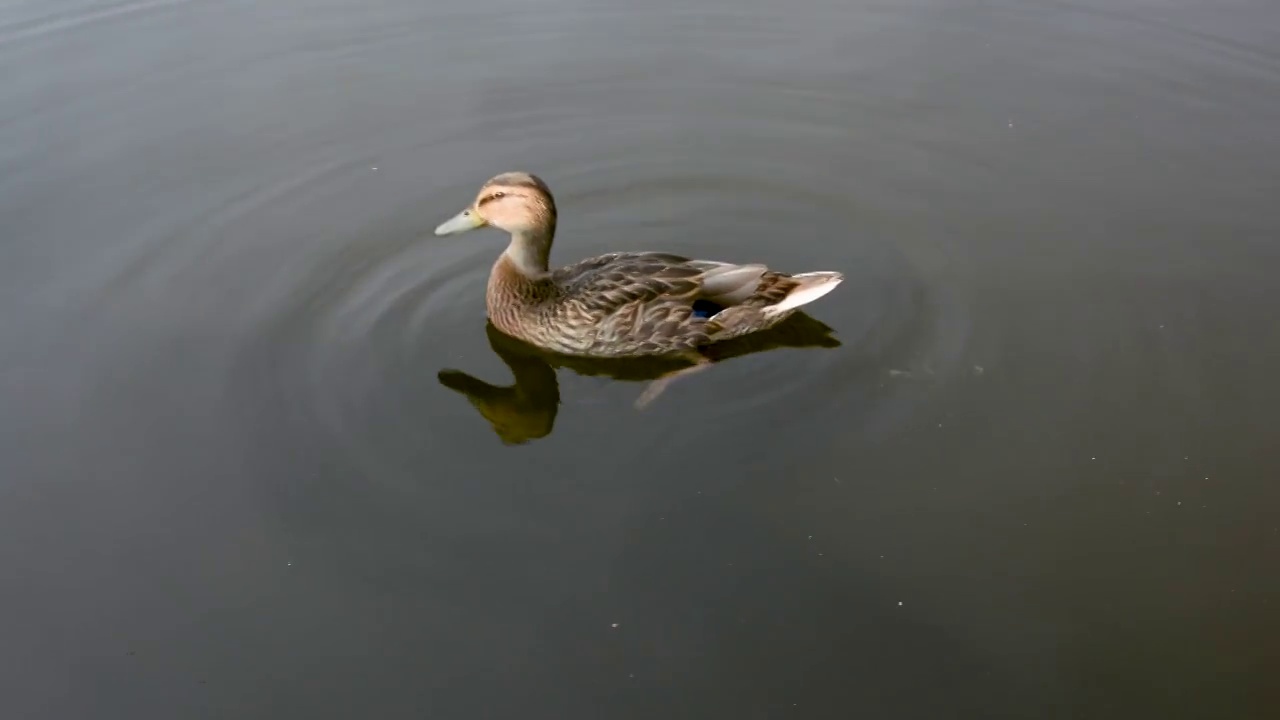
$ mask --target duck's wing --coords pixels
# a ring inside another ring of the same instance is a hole
[[[561,295],[556,307],[557,322],[565,326],[582,328],[588,332],[593,345],[604,347],[617,354],[651,353],[685,349],[707,343],[708,335],[701,330],[706,321],[693,314],[693,304],[701,289],[701,270],[688,264],[688,258],[664,253],[614,253],[581,262],[556,272]]]
[[[656,348],[680,349],[705,344],[718,329],[717,324],[708,322],[724,309],[759,300],[761,287],[771,284],[767,278],[773,274],[764,265],[741,265],[692,259],[668,253],[648,252],[616,253],[589,259],[557,271],[556,279],[562,293],[558,311],[562,323],[594,327],[596,342],[618,345],[637,344],[636,350],[651,352]]]
[[[698,277],[702,272],[690,264],[687,258],[672,254],[631,252],[627,253],[613,253],[589,259],[556,271],[556,284],[562,289],[564,299],[586,303],[587,307],[598,312],[605,312],[611,308],[635,302],[661,298],[678,299],[695,295],[699,287]]]
[[[759,264],[740,265],[721,262],[692,259],[674,254],[654,252],[611,253],[588,259],[555,271],[555,280],[567,299],[582,299],[603,310],[615,306],[640,301],[656,300],[692,303],[701,299],[725,308],[753,301],[774,300],[760,294],[770,295],[777,283],[770,279],[785,277]]]

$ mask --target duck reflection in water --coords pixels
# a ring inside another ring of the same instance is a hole
[[[701,362],[657,357],[618,359],[596,359],[568,356],[547,352],[504,334],[491,323],[487,323],[486,332],[491,348],[513,373],[514,384],[504,386],[492,384],[459,370],[445,369],[438,372],[438,380],[444,386],[465,396],[505,444],[516,445],[546,437],[553,429],[560,402],[556,368],[566,368],[583,376],[603,376],[622,381],[649,382],[636,401],[636,408],[643,408],[659,396],[683,368],[704,366],[742,356],[780,348],[835,348],[842,344],[832,334],[831,328],[802,312],[798,312],[772,328],[701,348]]]

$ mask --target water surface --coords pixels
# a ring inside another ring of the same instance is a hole
[[[779,2],[451,4],[395,0],[165,1],[8,0],[0,8],[0,704],[10,718],[722,718],[1268,717],[1274,709],[1280,599],[1280,452],[1275,443],[1280,293],[1280,8],[1264,0]],[[675,385],[643,413],[632,407],[644,384],[512,353],[486,329],[482,286],[502,241],[494,232],[436,239],[428,231],[463,206],[486,177],[511,168],[536,172],[551,184],[562,213],[554,261],[635,248],[846,274],[846,283],[810,308],[836,341],[738,355]]]

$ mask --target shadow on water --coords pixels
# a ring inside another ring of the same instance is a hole
[[[511,371],[515,382],[510,385],[496,385],[459,370],[443,369],[438,374],[439,383],[464,396],[489,424],[505,445],[517,445],[547,437],[553,430],[560,402],[556,368],[566,368],[585,376],[605,376],[616,380],[635,382],[652,381],[690,364],[684,360],[659,358],[589,359],[549,353],[504,334],[490,323],[486,323],[486,334],[491,348]],[[783,348],[834,348],[842,346],[830,327],[806,314],[798,312],[773,328],[713,345],[704,350],[705,357],[716,363],[747,355]]]

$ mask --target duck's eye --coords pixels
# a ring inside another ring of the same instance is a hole
[[[505,196],[504,192],[499,191],[494,193],[490,196],[494,199],[499,199]]]

